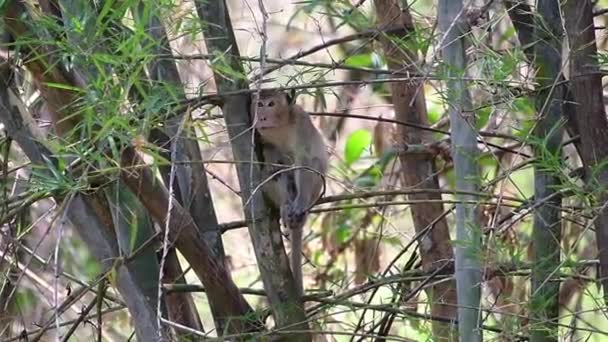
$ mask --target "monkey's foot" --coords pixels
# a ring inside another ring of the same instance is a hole
[[[303,227],[306,216],[306,212],[301,210],[298,210],[292,207],[288,209],[286,220],[286,226],[292,229],[299,229]]]

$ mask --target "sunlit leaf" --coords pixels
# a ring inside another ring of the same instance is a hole
[[[480,129],[484,127],[487,123],[492,112],[492,108],[488,107],[486,107],[479,109],[476,113],[476,120],[475,124],[476,128]]]
[[[365,150],[365,149],[369,149],[372,141],[372,135],[369,131],[364,129],[360,129],[353,132],[348,138],[346,142],[345,153],[345,159],[348,165],[353,163],[359,159]]]
[[[341,224],[336,231],[336,236],[338,243],[342,243],[348,240],[351,234],[351,230],[349,226],[345,224]]]
[[[344,65],[355,67],[370,67],[373,65],[374,61],[372,54],[359,54],[357,55],[349,56],[345,61]]]

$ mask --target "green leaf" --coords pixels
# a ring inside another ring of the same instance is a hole
[[[367,175],[358,178],[354,181],[354,185],[358,188],[362,188],[373,187],[377,185],[378,181],[378,177],[376,177],[372,175]]]
[[[13,310],[17,309],[18,310],[26,310],[24,311],[32,310],[36,305],[38,301],[34,291],[26,288],[21,287],[16,291],[12,306],[13,306]]]
[[[475,125],[477,129],[480,129],[484,127],[487,123],[492,112],[492,109],[489,107],[486,107],[479,109],[476,114],[476,123]]]
[[[530,135],[532,130],[535,126],[535,121],[533,120],[522,120],[519,127],[514,127],[515,132],[514,133],[515,136],[524,139],[528,138]]]
[[[369,54],[360,54],[351,56],[346,59],[344,63],[348,66],[355,67],[372,67],[374,63],[374,59],[372,55],[373,54],[367,53]]]
[[[534,105],[530,99],[526,98],[518,98],[514,100],[513,100],[511,104],[511,108],[512,107],[514,111],[522,113],[531,118],[536,114],[536,111]]]
[[[77,87],[66,84],[57,83],[51,82],[45,82],[45,85],[51,88],[61,89],[66,90],[70,90],[78,92],[83,92],[83,90]]]
[[[350,165],[359,159],[364,151],[364,150],[369,148],[372,141],[372,136],[369,131],[364,129],[360,129],[355,131],[351,133],[346,142],[345,151],[345,158],[346,162]]]
[[[428,112],[427,110],[428,119],[431,124],[434,124],[440,120],[444,113],[442,109],[437,106],[432,106],[434,107],[429,107]]]
[[[347,241],[350,238],[351,230],[349,226],[345,224],[341,224],[336,231],[336,238],[339,243],[343,243]]]
[[[514,37],[515,37],[516,33],[516,31],[514,27],[510,27],[507,29],[503,31],[499,38],[499,42],[501,43],[509,40]]]

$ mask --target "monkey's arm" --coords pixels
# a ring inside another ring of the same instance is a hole
[[[289,193],[290,183],[295,183],[292,181],[290,182],[289,176],[290,172],[281,171],[287,166],[286,161],[288,158],[275,147],[272,145],[268,144],[264,146],[263,152],[265,164],[263,170],[263,180],[265,184],[263,188],[264,194],[269,197],[275,206],[275,207],[280,208],[283,216],[283,207],[285,207],[294,196]]]
[[[323,176],[325,171],[321,159],[316,157],[308,157],[300,159],[296,166],[299,167],[294,171],[295,187],[295,194],[289,206],[288,220],[287,225],[292,229],[302,228],[305,222],[307,214],[310,208],[317,200],[323,188]]]

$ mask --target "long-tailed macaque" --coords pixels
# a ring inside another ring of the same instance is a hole
[[[265,161],[269,166],[265,168],[267,177],[274,177],[263,186],[264,192],[280,210],[283,225],[289,229],[292,247],[291,260],[291,269],[300,294],[303,295],[302,270],[302,247],[303,229],[309,209],[318,200],[324,187],[324,176],[327,169],[328,155],[322,136],[312,123],[309,114],[300,107],[294,103],[293,97],[283,92],[262,90],[258,100],[251,104],[251,113],[255,128],[261,137]]]

